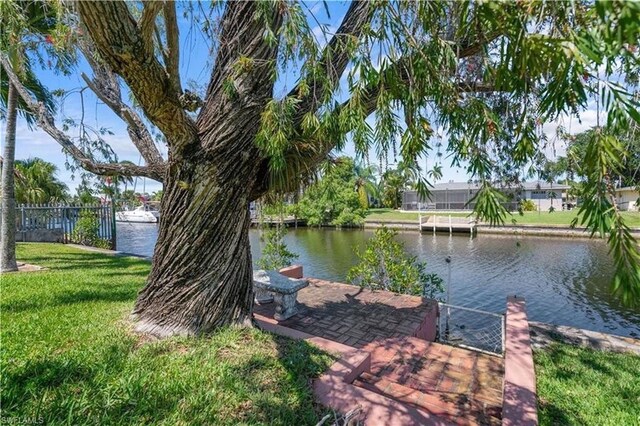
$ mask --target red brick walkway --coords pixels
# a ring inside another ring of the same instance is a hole
[[[290,319],[280,322],[281,325],[358,348],[362,347],[375,340],[412,335],[417,330],[428,311],[434,308],[434,301],[410,295],[400,295],[383,291],[374,292],[350,285],[314,279],[310,279],[310,285],[298,292],[299,313]],[[274,303],[254,307],[254,313],[272,318],[274,313]]]
[[[406,295],[399,295],[384,291],[374,292],[346,284],[310,279],[310,285],[298,292],[299,313],[286,321],[280,321],[279,325],[360,349],[370,354],[371,368],[358,375],[352,385],[357,389],[366,390],[419,410],[430,418],[442,419],[442,424],[481,425],[501,424],[503,394],[504,360],[500,357],[431,342],[414,337],[423,324],[423,320],[435,307],[434,301]],[[273,319],[274,304],[254,306],[254,313]],[[345,396],[341,394],[334,403],[340,403]],[[415,424],[423,423],[414,419]]]
[[[409,404],[440,417],[451,420],[457,424],[482,425],[491,425],[500,424],[502,400],[502,381],[504,370],[502,358],[441,344],[428,342],[419,339],[406,337],[371,343],[363,348],[371,353],[371,372],[362,374],[353,384],[376,392],[401,402]]]

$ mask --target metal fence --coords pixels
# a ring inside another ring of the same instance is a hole
[[[504,354],[505,322],[505,315],[441,303],[439,303],[438,336],[438,341],[443,343],[500,355]]]
[[[77,242],[78,236],[74,231],[83,212],[91,212],[97,223],[97,238],[110,243],[111,248],[115,249],[116,236],[115,213],[112,205],[21,205],[16,208],[16,240],[26,242],[54,242],[69,243],[78,242],[87,244],[87,240]]]

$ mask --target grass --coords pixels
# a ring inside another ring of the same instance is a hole
[[[515,225],[537,225],[564,226],[568,227],[579,211],[576,209],[569,211],[556,211],[552,213],[546,212],[525,212],[523,216],[516,213],[507,217],[505,223],[507,225],[514,225],[512,219],[516,221]],[[406,213],[391,209],[370,209],[364,221],[384,221],[388,222],[399,221],[413,221],[417,223],[419,213]],[[640,228],[640,212],[622,212],[623,217],[628,225],[633,228]],[[425,215],[432,214],[438,214],[444,216],[463,217],[467,217],[469,213],[424,213]]]
[[[546,225],[569,226],[574,218],[577,216],[578,210],[576,209],[569,211],[541,212],[525,212],[523,216],[516,213],[512,218],[516,220],[518,225],[519,224]],[[621,212],[621,213],[627,224],[631,227],[640,227],[640,212]],[[507,223],[510,223],[511,218],[507,218]]]
[[[400,221],[411,221],[417,224],[419,213],[407,212],[403,212],[388,208],[380,208],[378,209],[370,209],[365,217],[365,221],[383,221],[387,222]],[[468,213],[452,213],[451,215],[455,217],[464,217],[468,216]],[[450,213],[446,213],[447,217]],[[442,215],[446,215],[443,212]]]
[[[535,351],[534,356],[537,379],[538,405],[539,425],[640,425],[640,356],[600,351],[563,344],[555,344],[547,348]]]
[[[19,244],[18,257],[21,261],[46,266],[48,271],[12,274],[2,277],[1,309],[2,331],[0,366],[1,374],[2,419],[32,418],[47,424],[160,424],[171,425],[204,424],[267,424],[272,425],[315,424],[321,414],[313,402],[309,379],[322,373],[333,360],[330,356],[304,342],[290,340],[256,330],[225,329],[208,338],[173,338],[160,341],[148,341],[131,332],[127,317],[137,293],[149,272],[150,264],[144,260],[86,252],[55,244]]]

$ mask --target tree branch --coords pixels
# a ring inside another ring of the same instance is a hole
[[[318,140],[313,143],[294,144],[287,155],[295,165],[298,174],[304,179],[304,176],[309,176],[315,171],[314,166],[328,156],[335,146],[334,141]],[[459,60],[479,53],[484,47],[504,33],[496,30],[488,36],[483,36],[469,44],[462,44],[456,52]],[[465,82],[455,83],[459,93],[489,93],[495,91],[495,86],[482,82]],[[369,87],[365,92],[363,104],[365,109],[364,113],[367,117],[376,110],[378,96],[381,86],[377,85]],[[412,60],[411,56],[398,59],[390,72],[397,73],[402,81],[408,84],[409,78],[407,62]],[[268,159],[264,159],[260,166],[265,175],[252,196],[257,199],[269,190],[269,184],[267,179],[268,171]],[[337,107],[332,114],[336,116],[350,103],[349,99]],[[299,88],[295,87],[287,96],[295,96]],[[302,116],[298,115],[297,128],[299,129]],[[305,111],[304,108],[298,111]]]
[[[178,93],[182,93],[182,89],[179,71],[179,29],[176,14],[176,6],[174,0],[170,0],[165,3],[163,11],[164,15],[166,29],[166,33],[168,52],[165,57],[165,65],[170,79],[173,85],[174,90]]]
[[[330,86],[335,86],[338,82],[345,70],[350,60],[350,55],[347,46],[347,41],[351,38],[360,36],[365,25],[371,20],[373,13],[373,8],[368,0],[358,0],[352,2],[342,22],[335,35],[324,49],[322,56],[326,58],[322,66],[325,75],[327,76]],[[324,84],[324,80],[313,79],[310,85],[309,94],[301,98],[297,106],[297,113],[293,121],[299,125],[303,117],[307,112],[316,110],[318,105],[318,94],[327,89]],[[294,97],[299,97],[300,87],[300,83],[289,92],[287,96]]]
[[[273,94],[273,70],[276,66],[278,46],[264,41],[265,33],[268,24],[272,32],[276,35],[282,22],[282,16],[276,3],[269,3],[270,11],[258,19],[258,3],[250,1],[233,1],[227,3],[222,19],[222,28],[220,32],[220,46],[215,57],[215,66],[208,86],[203,108],[200,111],[197,122],[200,137],[205,148],[212,148],[216,145],[221,144],[233,133],[239,132],[238,138],[248,134],[257,134],[260,123],[260,115]],[[245,57],[252,65],[243,70],[238,70],[237,64],[239,59]],[[228,123],[241,123],[242,131],[233,128]],[[225,135],[225,139],[218,137],[214,140],[208,135]]]
[[[469,57],[478,54],[486,46],[504,34],[504,30],[499,29],[491,31],[488,35],[483,34],[479,34],[471,40],[462,41],[459,46],[455,47],[456,51],[459,47],[457,54],[460,59]]]
[[[156,27],[156,17],[164,5],[164,1],[146,1],[144,5],[141,17],[138,24],[144,45],[147,50],[148,54],[154,54],[153,34]]]
[[[10,63],[4,54],[0,54],[0,63],[7,74],[10,80],[27,106],[33,113],[37,117],[39,126],[62,146],[65,152],[74,158],[85,169],[95,174],[102,175],[143,176],[162,182],[164,178],[165,163],[155,164],[144,167],[129,163],[100,163],[93,160],[74,144],[69,137],[55,126],[53,118],[51,114],[42,102],[37,102],[31,95],[16,75],[11,67]]]
[[[133,143],[147,164],[162,164],[164,160],[157,147],[150,132],[138,113],[122,101],[120,86],[116,76],[107,66],[95,59],[92,53],[94,48],[90,41],[86,37],[80,40],[79,49],[84,55],[92,70],[94,75],[92,80],[84,73],[80,74],[89,87],[96,95],[103,102],[118,116],[127,123],[127,131]]]
[[[101,100],[119,117],[127,123],[127,130],[134,144],[147,164],[159,164],[164,162],[162,157],[154,142],[152,137],[139,115],[131,108],[107,90],[99,78],[90,79],[86,74],[82,73],[82,77],[89,87],[96,95]]]
[[[300,181],[307,180],[315,171],[315,165],[327,158],[335,146],[334,140],[320,139],[312,143],[305,143],[299,144],[294,142],[287,155],[296,170],[296,176]],[[495,86],[481,82],[461,82],[456,85],[459,92],[487,93],[495,91]],[[368,90],[364,96],[363,104],[364,108],[364,115],[367,117],[375,111],[377,106],[377,96],[381,87],[377,86]],[[254,195],[254,199],[258,198],[268,191],[269,187],[268,181],[266,179],[261,182],[261,186],[257,188]],[[339,115],[341,110],[347,107],[351,100],[347,100],[337,107],[332,113],[336,117]],[[261,167],[268,173],[268,159],[264,159]],[[402,75],[403,80],[408,81],[408,75]]]
[[[197,130],[195,124],[182,107],[180,100],[180,93],[176,92],[164,68],[157,59],[153,51],[149,52],[145,47],[144,37],[130,13],[125,2],[121,1],[97,2],[84,0],[78,2],[78,9],[82,20],[100,56],[114,72],[122,76],[140,104],[146,115],[166,136],[172,154],[180,155],[185,147],[197,139]]]

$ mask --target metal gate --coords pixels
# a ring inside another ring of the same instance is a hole
[[[83,212],[91,212],[97,222],[98,228],[97,237],[110,243],[112,249],[115,249],[116,235],[116,229],[113,205],[19,205],[16,209],[16,240],[24,242],[54,242],[69,243],[73,242],[73,232]]]
[[[442,343],[499,355],[503,355],[504,351],[505,325],[505,315],[442,303],[439,303],[439,312],[437,340]]]

